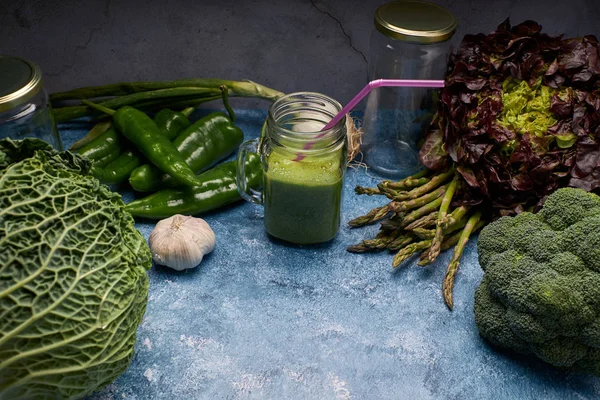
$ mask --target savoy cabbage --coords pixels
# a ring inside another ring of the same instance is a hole
[[[0,399],[45,399],[80,398],[109,384],[126,369],[132,360],[137,328],[145,312],[149,283],[146,271],[151,265],[151,254],[143,237],[135,228],[133,218],[124,210],[121,198],[88,174],[90,164],[79,156],[66,152],[57,152],[43,142],[33,139],[18,141],[0,140]]]

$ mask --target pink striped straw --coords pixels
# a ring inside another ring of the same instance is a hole
[[[393,79],[378,79],[370,82],[328,123],[323,127],[321,131],[325,131],[333,127],[365,97],[375,88],[384,87],[401,87],[424,88],[443,88],[445,83],[444,80],[415,80]],[[293,161],[299,161],[305,158],[305,156],[299,153]],[[307,143],[304,147],[304,149],[310,149],[314,143]],[[316,138],[321,138],[324,134],[319,134]]]

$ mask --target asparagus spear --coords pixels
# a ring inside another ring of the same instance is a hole
[[[409,224],[404,227],[405,230],[409,231],[413,230],[417,228],[425,228],[430,226],[434,226],[437,219],[437,215],[438,215],[437,211],[434,211],[422,217]]]
[[[426,175],[430,173],[428,169],[422,169],[422,170],[413,175],[396,182],[394,182],[387,180],[383,181],[377,186],[381,186],[392,189],[397,190],[404,190],[419,186],[429,182],[429,178],[425,178]]]
[[[481,217],[481,212],[478,211],[471,216],[461,233],[460,237],[454,251],[453,257],[448,266],[442,285],[442,290],[445,303],[451,311],[453,307],[453,298],[452,294],[455,276],[460,264],[460,259],[465,246]]]
[[[392,208],[397,211],[405,211],[419,207],[432,201],[444,195],[448,188],[448,185],[444,185],[433,191],[418,198],[409,200],[401,201],[396,201],[392,204]]]
[[[356,218],[352,220],[347,223],[352,227],[360,227],[372,223],[385,217],[391,211],[390,204],[384,206],[375,208],[367,213],[367,214]]]
[[[425,184],[414,189],[408,192],[403,192],[399,193],[396,199],[399,200],[406,200],[416,198],[428,193],[442,184],[450,178],[454,173],[453,169],[450,169],[449,171],[442,173],[431,178],[431,180]]]
[[[380,229],[383,230],[387,231],[402,230],[403,228],[403,219],[405,214],[403,213],[394,213],[390,218],[383,221],[381,223]]]
[[[467,218],[463,218],[456,221],[442,230],[442,237],[445,238],[445,236],[450,234],[459,229],[463,228],[466,224],[468,220]],[[436,234],[436,229],[415,228],[411,231],[418,237],[424,239],[434,239]],[[444,243],[444,241],[441,242]],[[441,250],[441,244],[440,247]]]
[[[445,236],[442,243],[441,248],[442,251],[448,250],[456,245],[459,241],[462,234],[462,229],[461,231],[456,232],[449,236]],[[416,263],[420,266],[429,265],[425,261],[427,258],[427,253],[430,251],[428,250],[422,254],[418,263]],[[485,221],[480,220],[475,226],[472,233],[476,232],[480,229],[485,225]],[[459,229],[466,225],[467,220],[465,219],[463,224]]]
[[[385,180],[379,183],[376,188],[371,188],[359,186],[355,186],[355,192],[360,195],[362,194],[371,195],[385,195],[392,198],[398,194],[398,190],[405,190],[419,186],[429,181],[429,178],[423,178],[429,171],[425,169],[416,174],[408,177],[400,181],[394,182],[389,180]]]
[[[392,262],[392,268],[394,269],[398,267],[401,263],[415,253],[419,251],[427,249],[431,244],[431,240],[425,240],[420,242],[412,243],[398,251],[394,258]]]
[[[414,222],[418,219],[431,213],[437,210],[441,204],[442,198],[440,197],[426,204],[421,207],[417,209],[412,211],[404,217],[403,221],[403,225],[406,226]]]
[[[379,184],[390,189],[397,190],[406,190],[418,187],[423,185],[429,182],[430,178],[426,177],[422,177],[417,174],[400,181],[396,182],[388,181],[384,181]],[[429,171],[424,169],[420,174],[426,175]]]
[[[439,211],[434,238],[433,238],[431,247],[428,253],[427,262],[432,263],[436,259],[440,252],[443,233],[442,222],[445,218],[448,212],[449,207],[456,189],[459,177],[456,173],[444,195],[442,201]]]
[[[347,251],[355,253],[365,253],[363,252],[382,250],[389,246],[400,234],[401,236],[401,231],[394,231],[392,232],[381,232],[373,239],[364,240],[360,243],[356,245],[350,246],[347,249]]]
[[[378,189],[380,188],[371,188],[359,186],[355,186],[355,193],[359,195],[365,194],[369,196],[374,195],[379,195],[383,193]]]
[[[405,247],[414,241],[414,237],[411,235],[402,235],[404,236],[400,236],[390,243],[388,244],[387,248],[392,251],[398,251],[403,248]]]
[[[447,215],[442,219],[441,224],[443,229],[445,229],[450,225],[454,224],[458,220],[463,219],[465,215],[466,215],[470,208],[471,207],[464,206],[460,206],[456,208],[448,215]]]

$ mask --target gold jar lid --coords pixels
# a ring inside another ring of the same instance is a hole
[[[42,90],[42,76],[40,68],[34,64],[22,58],[6,56],[0,56],[0,112],[8,111],[26,103]]]
[[[401,41],[424,44],[430,44],[442,42],[451,38],[457,29],[457,20],[448,10],[438,5],[424,1],[414,0],[402,0],[384,4],[376,10],[374,19],[375,25],[377,30],[390,38]]]

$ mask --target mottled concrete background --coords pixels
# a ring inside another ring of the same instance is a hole
[[[0,54],[19,55],[41,64],[49,91],[59,91],[81,86],[132,80],[158,80],[191,77],[214,77],[230,79],[250,79],[285,92],[305,90],[318,91],[334,97],[345,104],[366,82],[366,64],[374,10],[386,0],[159,0],[86,1],[0,0]],[[525,19],[534,19],[542,24],[545,31],[554,34],[564,33],[568,36],[600,33],[600,0],[486,0],[436,0],[440,4],[446,6],[457,16],[460,26],[454,41],[458,42],[465,33],[489,32],[507,16],[516,24]]]

